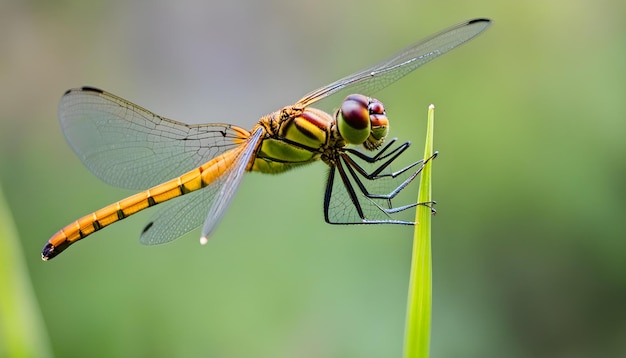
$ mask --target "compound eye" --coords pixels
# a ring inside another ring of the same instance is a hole
[[[371,150],[377,149],[384,141],[389,131],[389,122],[385,112],[384,105],[379,100],[371,98],[369,108],[371,127],[370,134],[367,139],[363,144],[366,149]]]
[[[370,99],[363,95],[350,95],[343,101],[337,117],[337,127],[342,138],[347,142],[351,144],[362,144],[367,140],[370,135],[371,129],[370,110]]]
[[[384,115],[385,113],[385,109],[383,104],[379,100],[372,98],[370,100],[369,106],[369,110],[370,114],[380,114]]]

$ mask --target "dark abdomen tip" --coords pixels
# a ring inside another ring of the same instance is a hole
[[[55,257],[65,250],[65,249],[71,245],[71,242],[67,241],[63,241],[60,245],[56,246],[52,244],[49,242],[45,245],[41,252],[42,260],[46,261]]]
[[[49,243],[47,243],[44,247],[41,253],[42,260],[46,261],[53,258],[58,254],[55,249],[55,246]]]

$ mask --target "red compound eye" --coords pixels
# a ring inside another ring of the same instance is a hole
[[[346,124],[355,129],[362,129],[368,127],[370,119],[369,118],[370,111],[368,110],[368,106],[367,101],[362,101],[361,99],[353,98],[355,95],[346,98],[341,106],[341,113]]]
[[[342,103],[337,120],[337,126],[340,136],[347,142],[353,144],[361,144],[365,142],[370,134],[370,129],[371,125],[370,118],[370,102],[369,98],[363,95],[350,95]]]
[[[372,98],[370,103],[369,106],[369,112],[372,114],[385,114],[385,109],[383,104],[379,100],[375,99]]]

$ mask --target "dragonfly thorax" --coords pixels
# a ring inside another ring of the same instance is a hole
[[[293,106],[288,106],[261,119],[260,124],[266,129],[266,135],[259,147],[251,170],[266,173],[280,173],[294,167],[319,160],[326,147],[331,143],[334,119],[329,113],[313,108],[300,108]]]

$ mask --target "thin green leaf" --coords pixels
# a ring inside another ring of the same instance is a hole
[[[416,213],[416,222],[413,245],[406,320],[404,354],[404,358],[427,358],[429,354],[429,349],[431,318],[432,294],[431,235],[431,219],[432,215],[430,207],[423,205],[418,205]],[[432,161],[428,161],[424,166],[421,174],[418,198],[419,203],[432,202],[431,185],[431,166]],[[425,161],[433,155],[434,106],[430,105],[428,113],[428,119],[424,157]]]
[[[0,189],[0,241],[2,245],[0,252],[0,357],[51,357],[52,355],[44,324],[35,298],[24,260],[22,251],[10,213]]]

